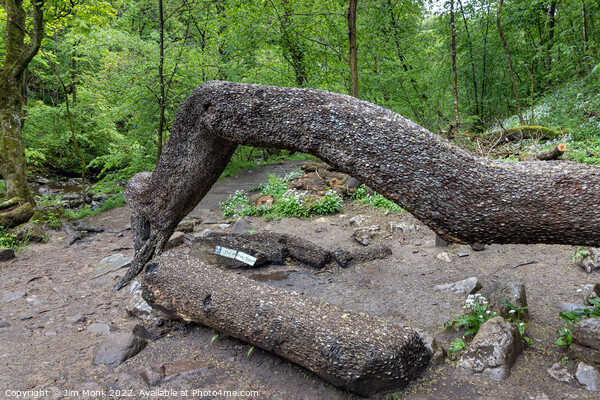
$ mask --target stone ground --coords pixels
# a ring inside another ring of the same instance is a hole
[[[258,399],[354,399],[359,397],[335,388],[309,372],[278,357],[207,328],[173,323],[157,326],[127,315],[125,309],[130,297],[127,290],[112,292],[117,277],[109,274],[93,280],[93,267],[103,258],[118,253],[133,256],[128,207],[122,207],[94,217],[85,222],[114,231],[95,234],[67,248],[64,232],[51,231],[49,243],[30,245],[13,260],[0,263],[0,299],[9,293],[24,292],[23,298],[0,302],[0,319],[11,325],[0,330],[0,398],[14,398],[17,391],[50,389],[48,398],[110,398],[165,399],[174,397],[172,390],[185,391],[177,398],[228,398],[226,391],[237,391],[238,395],[250,395],[244,391],[258,391]],[[302,292],[354,310],[409,324],[432,333],[441,329],[445,321],[461,311],[466,296],[436,291],[433,286],[476,276],[485,287],[496,281],[521,281],[526,285],[531,318],[527,332],[534,342],[519,357],[508,379],[500,383],[466,375],[457,369],[455,360],[429,367],[420,379],[387,398],[428,400],[449,399],[598,399],[598,394],[555,381],[545,371],[565,355],[554,344],[557,329],[562,325],[556,306],[558,302],[582,302],[576,289],[598,281],[598,273],[587,274],[570,263],[575,246],[543,245],[491,245],[479,253],[466,246],[435,247],[435,234],[406,213],[385,215],[379,211],[347,203],[344,213],[310,220],[286,219],[277,222],[251,219],[255,229],[294,234],[329,248],[361,246],[351,238],[350,218],[359,214],[370,217],[365,225],[386,224],[391,221],[416,226],[417,230],[406,234],[396,233],[377,240],[393,247],[393,257],[340,269],[313,271],[294,264],[238,272],[268,284]],[[142,352],[119,366],[97,366],[92,363],[96,350],[107,334],[91,332],[88,327],[95,323],[106,324],[111,331],[130,332],[137,323],[145,323],[155,337]],[[193,212],[198,219],[235,189],[252,187],[262,182],[270,171],[283,173],[294,166],[289,164],[262,168],[222,181]],[[169,371],[181,373],[151,389],[139,375],[145,368],[164,366]],[[451,253],[451,262],[436,257],[441,252]],[[217,226],[202,223],[197,219],[200,228]],[[188,249],[183,245],[176,249],[185,253]],[[456,253],[468,253],[467,257],[457,257]],[[386,399],[385,394],[372,399]]]

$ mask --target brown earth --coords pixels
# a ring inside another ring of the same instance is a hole
[[[358,396],[337,389],[311,373],[285,360],[204,327],[167,322],[160,326],[127,315],[125,309],[130,297],[127,290],[112,292],[117,278],[111,274],[92,280],[94,264],[115,253],[133,256],[131,231],[117,233],[97,233],[67,248],[64,232],[50,231],[49,243],[28,246],[13,260],[0,263],[0,298],[10,292],[26,292],[24,299],[0,303],[0,319],[11,325],[0,329],[0,398],[16,398],[14,390],[58,390],[60,395],[40,398],[114,398],[163,399],[175,397],[171,390],[177,390],[180,398],[228,398],[226,391],[237,391],[239,397],[249,391],[258,391],[258,399],[350,399]],[[346,203],[344,213],[310,220],[288,219],[270,222],[255,218],[250,220],[257,229],[297,235],[329,248],[361,246],[351,238],[350,218],[357,215],[370,216],[363,226],[386,225],[390,220],[416,226],[419,230],[406,234],[396,233],[377,240],[393,247],[393,257],[346,268],[316,271],[292,264],[238,272],[272,285],[298,291],[350,309],[405,323],[432,333],[441,329],[445,321],[462,311],[465,296],[437,291],[432,286],[477,276],[485,287],[496,281],[522,281],[526,286],[531,319],[526,330],[534,342],[519,357],[508,380],[501,383],[468,376],[458,371],[453,360],[429,367],[422,377],[403,391],[388,396],[395,399],[597,399],[599,395],[554,381],[545,371],[565,355],[554,343],[557,329],[562,325],[556,306],[558,302],[583,302],[576,289],[598,281],[598,274],[588,275],[570,262],[576,247],[557,245],[492,245],[477,253],[468,246],[435,247],[435,234],[407,213],[386,215],[381,211]],[[106,336],[85,330],[91,323],[107,323],[122,332],[130,332],[137,323],[144,323],[156,337],[141,353],[119,366],[97,366],[92,363],[97,348]],[[122,207],[89,219],[87,223],[116,231],[129,227],[130,209]],[[145,368],[163,366],[171,370],[189,370],[152,389],[139,375]],[[452,262],[442,261],[435,256],[444,251],[453,254]],[[233,186],[245,179],[243,173],[238,180],[231,180]],[[217,225],[205,225],[196,220],[198,229]],[[176,249],[186,253],[189,249],[183,245]],[[457,257],[456,253],[468,253],[466,257]],[[72,322],[80,315],[84,316],[80,322]],[[385,399],[385,394],[372,398]]]

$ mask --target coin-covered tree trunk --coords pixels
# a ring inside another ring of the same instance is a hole
[[[128,204],[150,224],[150,232],[130,271],[118,286],[123,286],[155,252],[160,252],[180,220],[192,210],[217,180],[238,144],[286,149],[312,154],[369,186],[404,208],[446,240],[458,243],[546,243],[600,246],[600,167],[559,161],[513,163],[479,158],[453,145],[448,141],[391,111],[346,95],[317,90],[275,87],[215,81],[202,84],[193,91],[178,111],[169,140],[154,172],[138,174],[127,185],[125,195]]]
[[[402,388],[418,375],[428,363],[430,356],[419,333],[409,327],[355,312],[297,293],[273,287],[205,264],[198,259],[178,253],[167,253],[152,260],[142,278],[142,295],[153,306],[181,319],[200,323],[274,353],[308,369],[333,384],[365,396],[381,391]]]

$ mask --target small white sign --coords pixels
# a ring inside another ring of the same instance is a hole
[[[248,254],[244,253],[240,251],[241,252],[238,252],[236,257],[234,258],[251,266],[255,266],[254,265],[256,261],[258,259]]]
[[[214,254],[229,258],[235,259],[245,263],[253,267],[257,259],[249,254],[243,252],[239,252],[233,249],[226,248],[221,246],[216,246],[215,251],[214,249]]]
[[[236,259],[237,251],[235,250],[219,246],[216,246],[214,253],[215,254],[220,255],[224,257]]]

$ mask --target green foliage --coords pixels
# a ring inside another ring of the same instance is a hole
[[[293,190],[287,190],[286,178],[282,178],[275,175],[270,175],[267,183],[263,184],[252,190],[260,192],[261,195],[272,195],[275,201],[272,205],[263,205],[257,206],[249,204],[249,199],[247,194],[243,191],[237,191],[226,200],[219,205],[224,217],[261,216],[268,220],[276,218],[291,217],[307,218],[316,215],[324,215],[339,212],[342,208],[342,199],[340,195],[332,191],[327,192],[324,196],[320,197],[313,196]]]
[[[43,215],[42,219],[45,224],[49,227],[53,229],[59,229],[61,226],[62,221],[61,217],[58,212],[56,212],[52,210],[50,210]]]
[[[449,357],[452,358],[454,353],[458,351],[460,351],[466,349],[467,347],[466,343],[460,338],[456,338],[454,339],[453,339],[450,346],[449,347]]]
[[[10,234],[10,229],[0,226],[0,248],[11,248],[15,250],[19,250],[22,246],[26,245],[26,242],[19,241],[14,234]]]
[[[445,323],[444,326],[449,326],[453,328],[463,328],[467,329],[463,336],[476,335],[480,327],[488,320],[497,316],[497,314],[487,309],[488,302],[486,298],[479,294],[475,294],[473,295],[469,295],[463,307],[464,311],[462,315],[454,314],[455,319],[454,319]]]
[[[76,210],[72,210],[68,209],[64,211],[68,219],[81,219],[86,217],[93,216],[106,211],[119,207],[123,206],[125,203],[122,193],[119,193],[109,198],[104,200],[98,207],[93,209],[88,205]]]
[[[568,347],[571,345],[572,341],[572,333],[571,329],[568,328],[563,326],[557,330],[557,334],[559,334],[559,339],[558,337],[555,343],[558,346]]]
[[[576,250],[571,259],[573,263],[577,263],[585,259],[590,254],[588,249],[579,246],[578,250]]]
[[[571,326],[578,322],[584,317],[591,318],[596,318],[600,317],[600,298],[595,297],[595,298],[586,299],[591,306],[591,308],[568,310],[560,312],[559,315],[568,326]],[[555,341],[556,345],[568,347],[572,342],[572,332],[570,328],[563,326],[557,332],[559,338]]]
[[[400,206],[388,199],[377,193],[371,195],[368,194],[362,185],[354,191],[351,196],[352,199],[361,204],[370,206],[375,208],[389,211],[391,213],[399,213],[404,211]]]

